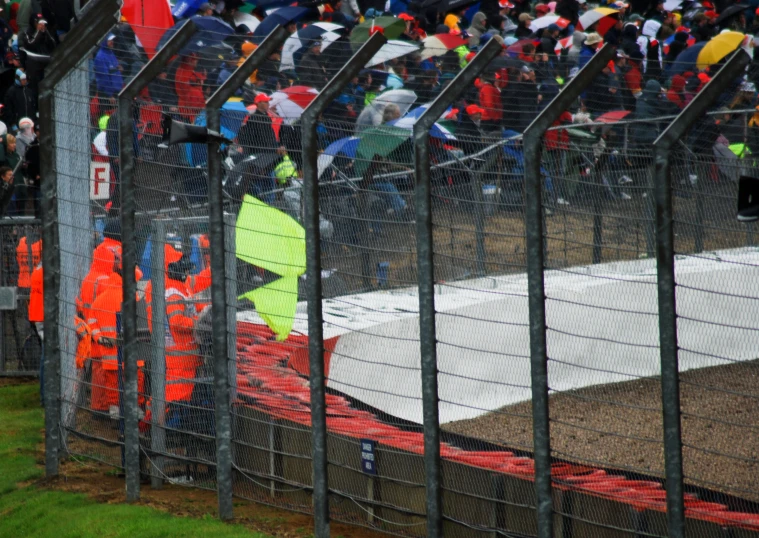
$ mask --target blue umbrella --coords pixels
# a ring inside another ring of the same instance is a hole
[[[335,156],[342,155],[350,159],[355,159],[360,139],[357,137],[347,137],[338,140],[329,145],[319,157],[317,162],[318,174],[320,178],[324,171],[331,166]]]
[[[172,10],[172,14],[175,19],[185,18],[196,13],[201,5],[205,0],[179,0],[174,6]]]
[[[199,30],[194,34],[190,42],[182,48],[181,54],[188,54],[192,52],[199,52],[208,47],[222,43],[226,37],[234,34],[234,29],[229,25],[223,21],[214,17],[193,16],[191,19]],[[161,49],[165,44],[184,23],[186,21],[180,21],[171,28],[167,29],[159,42],[157,49]]]
[[[311,10],[301,7],[285,7],[276,10],[265,18],[257,28],[255,29],[254,34],[255,37],[265,37],[278,25],[284,25],[297,20],[307,14]]]
[[[697,58],[702,48],[709,42],[704,41],[703,42],[699,42],[689,47],[679,54],[669,68],[668,72],[670,75],[679,74],[688,71],[699,72],[696,66]]]

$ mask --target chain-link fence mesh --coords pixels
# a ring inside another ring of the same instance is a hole
[[[226,256],[230,318],[233,487],[235,496],[310,513],[313,482],[303,215],[301,113],[357,47],[338,35],[329,45],[302,42],[289,66],[287,43],[221,111],[226,246],[209,244],[207,146],[183,143],[162,147],[162,116],[205,126],[204,100],[253,48],[237,35],[211,47],[197,36],[135,102],[138,295],[140,450],[143,477],[216,490],[216,426],[212,367],[211,256]],[[651,142],[679,109],[662,106],[651,119],[603,114],[636,107],[608,97],[623,91],[605,72],[545,139],[543,161],[550,408],[557,531],[566,535],[630,533],[665,536],[662,442]],[[330,508],[332,518],[402,535],[425,535],[425,503],[412,128],[421,111],[461,67],[449,60],[429,69],[414,55],[362,74],[323,115],[317,129],[327,408]],[[536,534],[524,209],[524,156],[521,132],[560,87],[539,63],[522,77],[521,65],[492,69],[434,125],[430,140],[444,510],[446,536]],[[751,172],[752,160],[725,132],[750,134],[752,111],[733,99],[737,113],[705,116],[673,156],[684,451],[690,533],[706,537],[730,529],[756,528],[752,362],[752,230],[734,219],[738,176]],[[122,467],[123,441],[119,324],[121,275],[118,107],[100,56],[107,41],[56,87],[62,397],[65,452]],[[128,82],[146,61],[120,24],[112,50]],[[499,119],[490,117],[481,89],[503,79]],[[9,335],[9,324],[27,325],[19,312],[4,318],[3,345],[20,347]],[[94,337],[89,351],[79,348],[77,313]],[[486,109],[479,124],[466,109],[473,102]],[[16,244],[2,251],[12,267]],[[558,75],[569,76],[569,65],[557,62]]]

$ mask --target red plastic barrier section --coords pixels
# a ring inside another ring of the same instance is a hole
[[[308,381],[291,367],[295,356],[302,370],[307,357],[308,336],[292,334],[285,342],[277,342],[267,326],[239,322],[237,343],[238,359],[237,382],[239,394],[255,399],[257,408],[275,417],[310,426],[310,395]],[[661,482],[629,479],[621,475],[608,474],[605,470],[564,463],[555,463],[552,468],[555,488],[573,490],[623,503],[641,511],[646,510],[666,511],[666,494]],[[353,408],[347,399],[329,393],[326,397],[327,409],[327,425],[330,432],[354,438],[373,439],[383,445],[416,454],[423,454],[423,433],[405,431],[382,422],[371,413]],[[530,480],[534,477],[534,462],[531,458],[518,456],[508,451],[469,451],[445,443],[441,444],[441,458]],[[702,501],[691,495],[686,495],[686,517],[712,522],[724,526],[736,526],[759,531],[759,515],[729,511],[726,505]],[[329,351],[334,349],[336,342],[330,342]]]

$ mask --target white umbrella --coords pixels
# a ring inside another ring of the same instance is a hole
[[[294,54],[306,45],[303,39],[297,33],[290,36],[285,42],[282,49],[280,66],[279,70],[282,71],[295,69]],[[326,30],[320,37],[322,41],[321,48],[322,52],[330,45],[340,38],[340,34]]]
[[[557,15],[547,15],[531,21],[530,26],[531,30],[535,31],[546,28],[552,24],[557,24],[561,28],[566,28],[570,21],[561,17]]]
[[[401,117],[406,115],[417,99],[417,95],[413,91],[404,89],[392,89],[384,92],[375,98],[372,104],[382,105],[385,104],[393,103],[399,106],[401,114]]]
[[[666,0],[664,3],[663,7],[665,11],[670,11],[668,12],[674,11],[681,8],[682,6],[683,0]]]
[[[419,49],[419,46],[411,42],[398,40],[388,40],[365,66],[366,68],[380,64],[396,58],[398,58],[415,51]]]
[[[245,25],[249,30],[249,32],[254,32],[260,23],[258,19],[252,15],[248,13],[239,12],[235,12],[233,20],[236,26]]]

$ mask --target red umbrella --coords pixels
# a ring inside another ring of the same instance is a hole
[[[600,123],[615,123],[623,119],[631,113],[631,111],[625,110],[616,110],[604,114],[595,119],[595,122]]]
[[[171,28],[174,22],[168,2],[152,0],[124,0],[121,11],[122,17],[126,19],[132,28],[148,56],[152,57],[155,53],[158,44],[166,29]]]
[[[532,39],[522,39],[513,44],[508,47],[507,52],[510,56],[514,57],[518,57],[522,52],[523,48],[525,44],[535,44]]]

